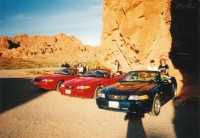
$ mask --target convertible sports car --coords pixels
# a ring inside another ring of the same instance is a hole
[[[177,97],[176,96],[177,83],[175,78],[173,77],[168,77],[161,74],[160,72],[156,71],[132,71],[128,73],[123,77],[116,83],[112,85],[101,90],[99,94],[99,96],[96,100],[97,106],[101,109],[113,110],[118,111],[130,113],[148,113],[153,116],[155,116],[159,115],[161,109],[162,108],[160,107],[173,98]]]
[[[77,69],[71,68],[64,68],[62,69],[61,69],[57,71],[53,74],[39,76],[35,78],[34,77],[31,81],[31,85],[34,86],[35,86],[41,89],[50,90],[58,90],[58,89],[62,83],[66,80],[68,80],[73,79],[81,76],[77,75]]]
[[[117,82],[123,75],[113,76],[111,75],[111,71],[108,69],[92,69],[88,71],[83,75],[84,76],[78,78],[66,81],[60,86],[59,90],[62,95],[66,95],[71,96],[85,98],[96,98],[98,94],[102,88],[108,86]]]

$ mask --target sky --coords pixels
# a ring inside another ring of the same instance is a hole
[[[93,46],[100,45],[100,38],[102,30],[102,10],[103,12],[102,4],[102,0],[0,0],[0,36],[6,36],[13,37],[19,34],[27,34],[31,36],[34,35],[46,35],[50,36],[59,34],[64,33],[70,36],[74,36],[83,42],[84,45],[89,45]]]

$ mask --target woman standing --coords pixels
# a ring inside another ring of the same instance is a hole
[[[118,60],[115,60],[114,69],[114,73],[118,74],[116,75],[122,74],[122,68]]]
[[[166,60],[163,58],[160,59],[160,64],[158,68],[160,72],[164,75],[170,76],[169,75],[169,67],[166,63]]]

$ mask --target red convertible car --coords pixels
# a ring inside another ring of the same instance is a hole
[[[103,87],[105,87],[115,83],[124,75],[111,76],[111,71],[108,69],[92,69],[88,71],[81,77],[66,81],[60,86],[59,90],[62,95],[66,95],[71,96],[85,98],[96,98]]]
[[[40,76],[37,77],[32,79],[31,81],[31,85],[34,86],[35,86],[41,89],[50,90],[58,90],[58,89],[63,82],[67,80],[73,79],[81,76],[77,75],[77,69],[71,68],[63,68],[65,69],[61,69],[57,71],[53,74],[44,75]]]

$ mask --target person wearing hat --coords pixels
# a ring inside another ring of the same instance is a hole
[[[136,59],[135,62],[134,67],[134,71],[139,70],[143,70],[143,66],[141,64],[139,59]]]
[[[155,65],[155,61],[154,60],[150,60],[150,64],[147,68],[148,70],[157,71],[158,69]]]

